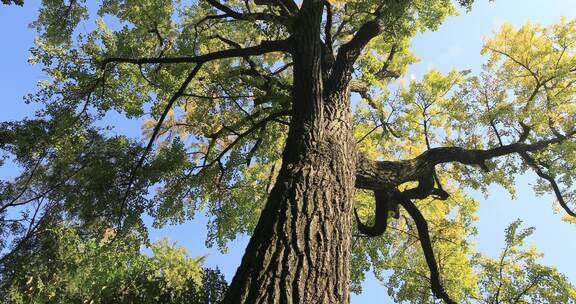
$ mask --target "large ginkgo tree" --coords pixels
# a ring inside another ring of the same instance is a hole
[[[507,228],[505,248],[499,261],[477,255],[469,242],[478,203],[463,192],[467,188],[483,189],[495,182],[514,192],[514,177],[531,170],[539,177],[535,192],[552,192],[570,222],[575,215],[576,145],[576,21],[563,20],[549,27],[527,24],[517,30],[506,24],[481,49],[489,60],[481,71],[428,72],[421,80],[402,81],[409,65],[419,60],[410,52],[410,41],[417,33],[437,29],[446,17],[471,7],[473,0],[352,0],[257,0],[251,1],[105,0],[97,4],[80,0],[43,0],[37,21],[32,24],[40,32],[29,61],[41,65],[48,76],[26,100],[42,104],[33,118],[0,124],[0,148],[9,161],[20,166],[21,176],[3,182],[0,194],[0,229],[3,254],[0,266],[3,280],[8,280],[40,251],[54,227],[72,227],[79,239],[94,239],[114,230],[114,243],[135,235],[146,239],[145,214],[152,216],[156,226],[189,220],[199,211],[208,214],[207,242],[224,250],[228,242],[243,232],[252,236],[222,303],[349,303],[350,290],[358,291],[365,272],[371,269],[387,284],[389,294],[399,301],[429,303],[438,297],[447,303],[464,302],[509,303],[542,302],[567,303],[576,299],[576,291],[557,270],[535,264],[537,252],[520,246],[530,230],[519,231],[518,221]],[[111,111],[143,123],[143,139],[117,135],[108,123]]]

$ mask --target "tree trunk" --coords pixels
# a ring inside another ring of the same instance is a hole
[[[355,143],[352,132],[351,115],[348,90],[335,93],[324,93],[322,79],[320,25],[322,10],[322,1],[310,1],[310,7],[302,7],[293,38],[294,79],[293,104],[293,114],[280,172],[235,276],[223,303],[349,303],[349,269],[352,223],[352,198],[355,180]]]

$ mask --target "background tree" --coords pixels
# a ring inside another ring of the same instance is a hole
[[[60,226],[44,231],[48,234],[38,248],[40,253],[32,257],[14,258],[4,265],[2,283],[7,285],[1,287],[3,298],[12,303],[196,303],[200,304],[217,303],[222,299],[227,285],[218,269],[202,269],[203,257],[190,259],[184,249],[170,244],[165,239],[151,245],[153,256],[148,256],[140,253],[140,244],[137,237],[129,236],[115,241],[113,233],[110,229],[101,240],[91,239],[84,241],[72,228]]]
[[[3,232],[10,247],[6,258],[35,253],[46,231],[58,223],[73,224],[83,237],[103,235],[110,227],[118,231],[118,237],[135,233],[145,238],[142,213],[154,215],[156,225],[185,220],[201,209],[212,217],[207,240],[222,247],[240,232],[253,233],[245,255],[224,302],[348,302],[348,281],[356,287],[366,268],[394,270],[388,290],[402,299],[426,302],[432,296],[412,287],[428,278],[434,296],[449,302],[465,300],[476,288],[467,236],[471,235],[476,203],[461,192],[464,187],[482,188],[495,181],[513,190],[513,176],[531,168],[543,179],[536,191],[553,190],[561,207],[571,216],[574,152],[574,79],[575,75],[574,22],[564,21],[550,28],[528,25],[517,31],[507,26],[483,48],[491,61],[479,76],[457,71],[444,75],[432,70],[421,83],[391,85],[416,59],[409,51],[409,41],[418,31],[437,28],[445,17],[457,12],[449,0],[389,1],[233,1],[199,1],[186,6],[174,1],[106,1],[99,7],[97,28],[88,33],[75,33],[75,27],[89,12],[80,1],[45,1],[36,25],[41,34],[31,60],[42,64],[52,80],[42,82],[39,91],[28,99],[46,104],[34,119],[2,124],[0,147],[24,169],[16,181],[6,181],[1,195]],[[118,111],[130,118],[146,117],[146,144],[110,133],[98,123],[110,111]],[[366,238],[353,235],[354,201],[359,234],[375,237],[387,233],[385,238]],[[424,253],[421,259],[407,258],[420,251],[413,241],[420,242]],[[352,104],[351,92],[363,98]],[[373,212],[374,217],[368,225],[365,218]]]
[[[525,240],[533,232],[533,228],[519,229],[521,221],[517,220],[506,229],[506,244],[500,255],[498,260],[484,257],[477,258],[475,263],[478,268],[480,297],[472,297],[482,303],[574,303],[576,299],[576,289],[569,284],[564,276],[554,268],[538,265],[535,260],[541,255],[532,247],[526,249],[522,248]]]

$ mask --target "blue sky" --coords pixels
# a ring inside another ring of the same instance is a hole
[[[453,68],[479,71],[484,59],[480,54],[483,37],[488,36],[506,21],[518,26],[528,21],[545,24],[557,23],[561,16],[576,18],[576,0],[498,0],[490,3],[486,0],[477,0],[472,12],[448,19],[438,31],[421,34],[413,41],[415,54],[423,60],[410,68],[409,73],[419,77],[432,67],[445,72]],[[576,242],[572,241],[576,232],[576,226],[565,223],[560,220],[562,214],[555,214],[551,209],[552,196],[536,197],[529,186],[535,182],[533,175],[519,177],[517,184],[517,199],[513,201],[508,193],[498,186],[490,186],[490,196],[486,198],[482,194],[472,191],[468,192],[482,202],[479,210],[478,235],[474,240],[477,250],[495,257],[504,243],[503,229],[510,223],[518,218],[522,219],[526,226],[536,226],[536,231],[530,239],[545,255],[541,263],[556,266],[576,284],[576,265],[573,261],[573,256],[576,251]],[[3,42],[0,48],[0,121],[19,119],[33,114],[35,106],[23,104],[22,96],[35,90],[38,80],[46,79],[39,66],[32,66],[27,63],[28,51],[32,44],[36,33],[26,26],[35,18],[39,0],[28,0],[24,8],[0,6],[0,38]],[[207,266],[218,266],[230,280],[238,266],[248,237],[241,237],[229,245],[229,252],[224,255],[214,248],[205,248],[204,243],[206,219],[199,215],[192,221],[178,226],[171,226],[151,231],[152,240],[168,237],[187,248],[192,255],[208,254]],[[386,297],[386,289],[369,274],[362,294],[352,296],[352,303],[394,303]],[[122,133],[139,134],[138,127],[131,124],[116,126]],[[3,168],[0,172],[0,177],[5,178],[16,174],[15,170]]]

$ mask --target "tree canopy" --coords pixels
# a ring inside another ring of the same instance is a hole
[[[202,261],[165,242],[150,244],[143,216],[151,216],[155,227],[192,220],[199,212],[209,217],[205,242],[222,250],[239,235],[254,232],[275,185],[289,167],[283,153],[288,138],[305,114],[297,100],[301,53],[295,40],[303,36],[299,21],[318,7],[320,84],[328,100],[342,88],[352,97],[350,122],[356,149],[354,207],[357,224],[352,232],[350,287],[359,293],[366,272],[372,270],[387,288],[387,293],[398,302],[428,303],[439,297],[450,303],[575,303],[576,289],[557,269],[537,264],[538,250],[522,246],[532,229],[521,229],[519,220],[507,227],[504,248],[497,260],[481,255],[471,245],[478,202],[466,194],[466,189],[486,190],[490,184],[498,183],[514,195],[517,175],[532,171],[539,177],[535,193],[553,193],[566,221],[574,222],[576,203],[576,20],[563,19],[551,26],[527,23],[519,29],[507,24],[485,42],[481,51],[488,59],[481,71],[429,71],[421,80],[405,78],[408,66],[419,60],[410,50],[411,39],[418,33],[437,29],[446,18],[471,7],[473,1],[427,0],[399,1],[238,1],[104,0],[96,6],[81,0],[44,0],[37,20],[32,25],[40,33],[28,60],[40,66],[48,77],[25,100],[42,106],[31,118],[0,123],[1,164],[19,166],[20,176],[0,183],[0,293],[14,302],[64,303],[72,301],[104,302],[120,297],[129,303],[219,301],[225,287],[219,272],[202,268]],[[113,111],[142,124],[142,139],[118,134],[107,119]],[[153,256],[140,254],[141,245],[152,246]],[[304,124],[304,137],[317,126]],[[89,30],[79,30],[79,24],[89,24]]]

